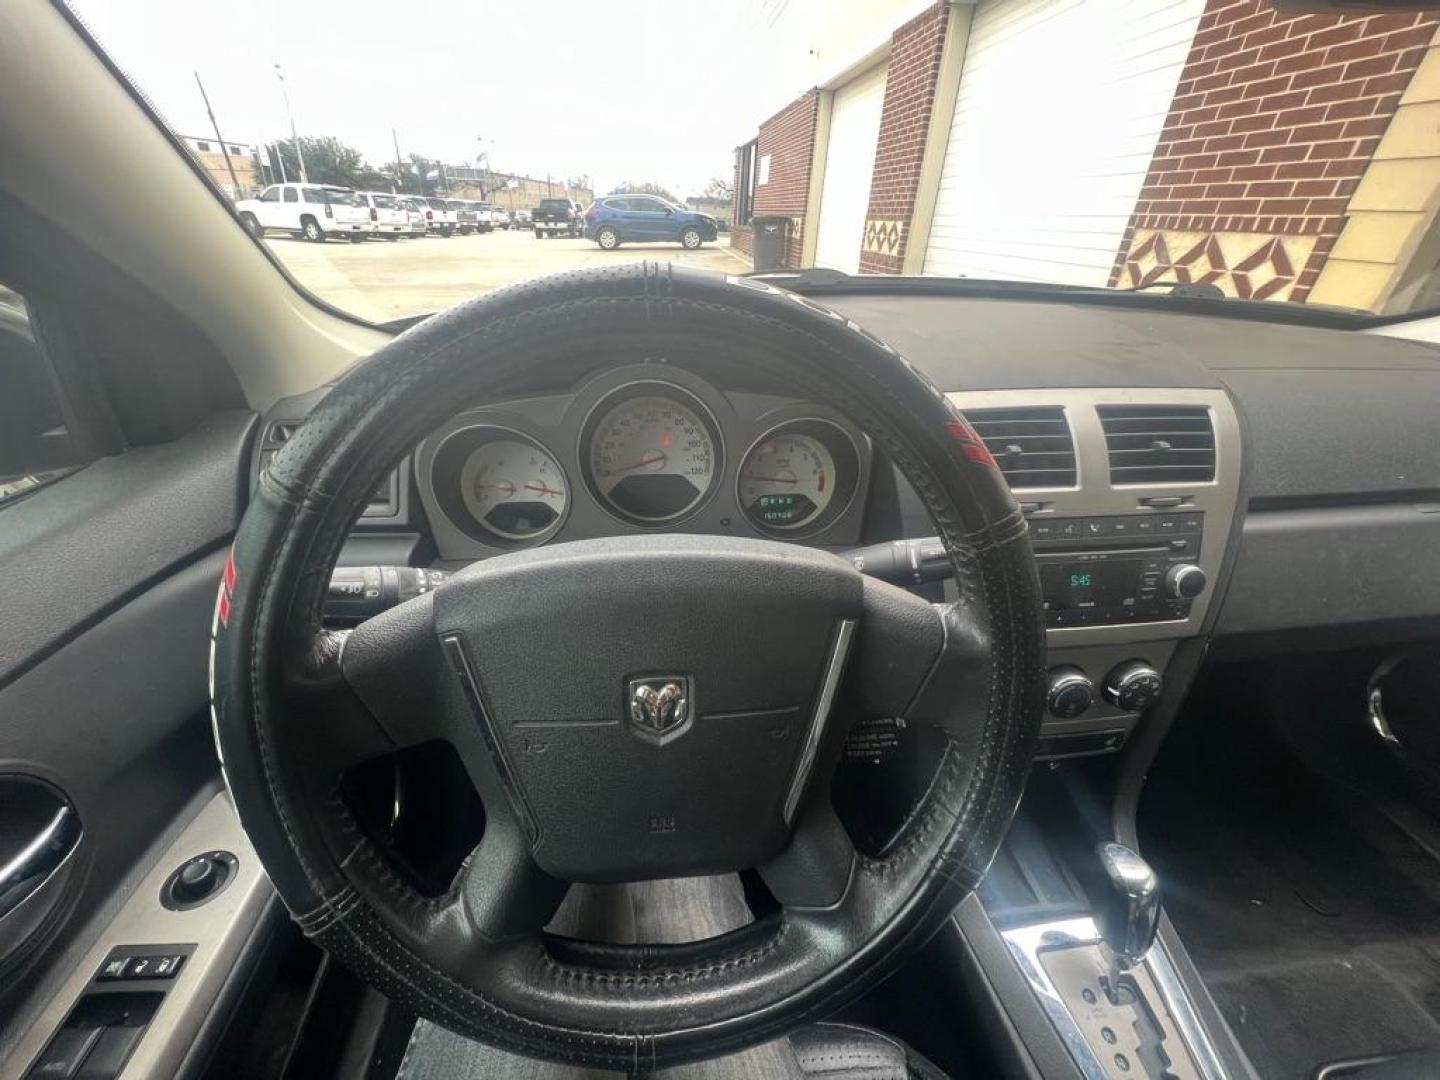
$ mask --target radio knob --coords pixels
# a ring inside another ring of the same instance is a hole
[[[1170,567],[1164,576],[1164,585],[1166,593],[1173,598],[1182,599],[1191,599],[1203,592],[1207,584],[1207,576],[1199,566],[1189,563],[1180,563]]]
[[[1071,719],[1079,716],[1089,709],[1095,698],[1095,688],[1093,682],[1083,670],[1072,666],[1057,666],[1049,671],[1049,681],[1046,702],[1048,712],[1054,717],[1060,719]]]
[[[1112,704],[1127,712],[1141,712],[1155,703],[1160,696],[1163,686],[1162,675],[1146,661],[1137,659],[1124,662],[1111,670],[1104,682],[1104,695]]]

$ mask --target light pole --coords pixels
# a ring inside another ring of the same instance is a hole
[[[284,76],[280,64],[275,63],[274,67],[281,86],[284,101],[292,132],[292,140],[298,159],[301,181],[308,183],[308,177],[305,163],[289,100]]]

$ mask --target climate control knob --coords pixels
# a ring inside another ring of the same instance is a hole
[[[1119,708],[1128,712],[1141,712],[1157,702],[1163,688],[1162,675],[1146,661],[1137,659],[1124,662],[1114,668],[1106,677],[1103,688],[1106,699]]]
[[[1198,565],[1187,563],[1180,563],[1170,567],[1164,577],[1164,589],[1170,597],[1180,599],[1191,599],[1202,593],[1207,584],[1207,576]]]
[[[1049,680],[1046,702],[1048,713],[1058,719],[1072,719],[1079,716],[1089,709],[1094,702],[1095,690],[1093,682],[1082,669],[1071,666],[1058,666],[1048,671]]]

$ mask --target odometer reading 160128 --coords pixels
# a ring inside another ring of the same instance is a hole
[[[638,396],[627,396],[601,413],[591,432],[589,453],[590,479],[597,495],[622,517],[641,523],[662,523],[676,520],[699,505],[711,489],[719,470],[715,436],[699,410],[668,394],[655,393]]]

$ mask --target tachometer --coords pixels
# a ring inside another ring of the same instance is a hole
[[[566,483],[561,468],[551,455],[532,442],[502,438],[482,444],[472,452],[460,470],[461,497],[467,509],[482,526],[502,539],[514,541],[530,541],[547,534],[557,526],[563,516],[567,501]]]
[[[737,478],[737,498],[746,518],[763,530],[782,533],[818,531],[836,519],[849,504],[858,483],[858,455],[851,437],[833,422],[809,418],[785,422],[770,430],[753,445],[741,463]]]
[[[814,436],[797,433],[775,435],[763,440],[753,448],[742,465],[739,480],[740,501],[747,514],[766,527],[785,530],[802,527],[818,518],[829,505],[835,490],[835,462],[828,449]]]
[[[619,516],[640,524],[660,524],[677,520],[698,507],[710,492],[720,469],[720,446],[714,423],[702,404],[687,393],[667,384],[638,384],[623,389],[599,404],[587,425],[589,481],[596,496]]]

